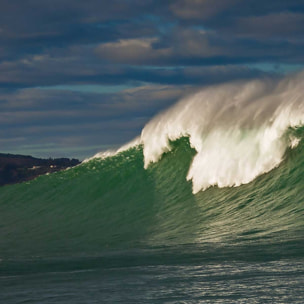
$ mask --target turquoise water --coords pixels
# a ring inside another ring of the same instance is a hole
[[[185,179],[195,152],[190,146],[188,138],[183,138],[171,143],[172,150],[164,154],[161,159],[144,170],[143,146],[138,146],[104,159],[94,159],[68,170],[40,177],[30,182],[0,188],[0,303],[303,303],[304,294],[304,203],[303,177],[304,167],[304,145],[301,141],[297,148],[287,150],[282,163],[276,168],[247,184],[236,187],[212,187],[193,195],[191,182]],[[302,137],[303,129],[296,129],[297,136]]]

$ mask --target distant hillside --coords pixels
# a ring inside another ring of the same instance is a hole
[[[6,154],[0,153],[0,186],[8,184],[12,184],[30,180],[40,175],[48,173],[54,172],[65,169],[65,168],[72,167],[80,163],[80,161],[76,159],[61,158],[55,159],[50,158],[46,159],[35,158],[31,156],[27,156],[10,154]]]

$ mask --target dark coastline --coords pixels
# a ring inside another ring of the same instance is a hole
[[[45,159],[37,158],[30,156],[0,153],[0,186],[18,183],[30,180],[36,178],[37,176],[62,170],[71,167],[78,165],[81,162],[77,159],[61,158],[52,159],[54,158]]]

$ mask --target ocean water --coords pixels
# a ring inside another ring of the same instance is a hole
[[[282,80],[268,80],[228,84],[205,89],[181,101],[149,122],[136,140],[118,150],[99,154],[76,167],[49,175],[42,176],[30,182],[0,188],[0,303],[303,303],[304,295],[304,141],[304,127],[303,76],[299,74]]]

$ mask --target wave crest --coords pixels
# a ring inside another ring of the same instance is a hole
[[[210,87],[182,100],[172,107],[154,118],[142,130],[140,141],[143,146],[145,169],[152,162],[156,162],[161,158],[162,154],[171,150],[170,142],[184,136],[189,137],[190,144],[197,152],[188,171],[187,180],[191,180],[193,184],[193,194],[215,185],[219,187],[236,186],[250,182],[258,176],[271,170],[280,164],[288,147],[294,148],[299,142],[298,138],[285,135],[288,128],[304,125],[304,105],[303,101],[304,72],[281,80],[261,80],[233,83]]]

